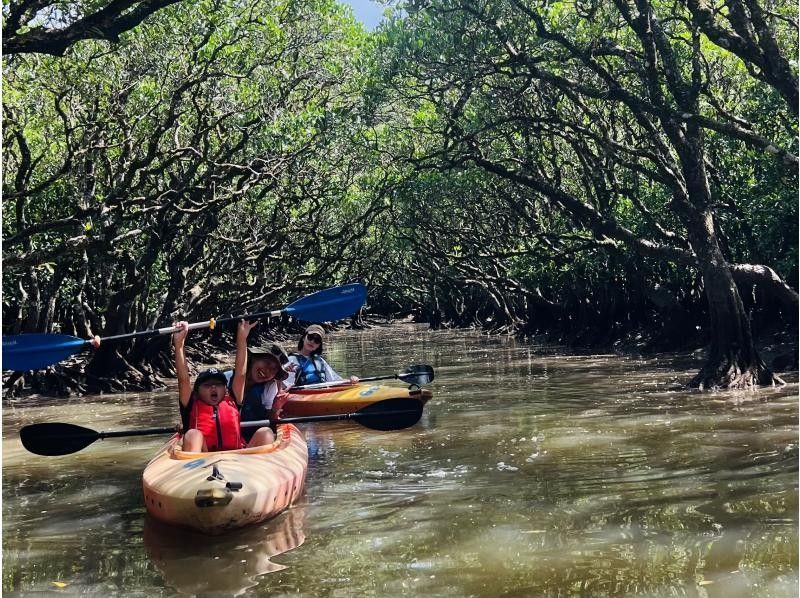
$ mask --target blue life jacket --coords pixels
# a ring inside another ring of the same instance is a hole
[[[316,355],[308,357],[298,353],[291,353],[297,358],[299,365],[299,369],[297,370],[294,384],[298,386],[308,384],[313,384],[327,381],[326,378],[324,365],[320,364]]]

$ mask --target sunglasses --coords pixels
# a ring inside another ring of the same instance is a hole
[[[322,340],[321,336],[317,334],[307,334],[308,341],[309,340],[317,344],[321,344]]]

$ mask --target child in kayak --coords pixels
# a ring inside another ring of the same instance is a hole
[[[242,422],[280,418],[280,410],[289,396],[282,382],[290,375],[282,368],[288,361],[288,357],[283,349],[275,343],[265,349],[248,348],[244,393],[240,411],[240,418]],[[255,428],[242,428],[242,435],[247,442],[255,434]],[[230,370],[225,372],[230,390],[234,372]]]
[[[237,327],[235,366],[231,384],[232,393],[227,392],[227,379],[222,371],[213,368],[199,373],[192,387],[184,351],[185,340],[189,330],[187,322],[182,321],[175,324],[181,329],[173,334],[173,344],[175,348],[175,362],[178,380],[179,402],[184,431],[183,450],[193,452],[237,449],[246,446],[257,446],[272,443],[275,437],[269,427],[260,427],[246,444],[241,435],[239,414],[240,402],[234,397],[243,397],[246,379],[247,337],[251,328],[255,325],[243,320]]]
[[[325,382],[331,382],[343,380],[321,356],[325,331],[321,326],[315,324],[306,328],[298,343],[298,351],[290,354],[287,368],[290,372],[285,384],[290,387]],[[350,376],[350,382],[354,384],[360,380],[357,376]]]

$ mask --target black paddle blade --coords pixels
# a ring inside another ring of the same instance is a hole
[[[429,365],[423,364],[411,365],[404,373],[398,375],[398,378],[410,384],[423,385],[430,383],[434,380],[434,369]]]
[[[383,431],[397,430],[407,428],[414,425],[420,420],[423,410],[423,403],[417,399],[403,398],[396,398],[379,401],[363,408],[356,412],[351,414],[349,418],[357,420],[359,424],[372,429]]]
[[[41,423],[24,426],[20,431],[20,436],[23,446],[32,453],[45,456],[57,456],[71,454],[79,451],[96,441],[100,436],[97,432],[87,428],[67,423]]]

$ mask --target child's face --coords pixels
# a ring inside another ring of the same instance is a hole
[[[279,366],[275,360],[271,359],[259,359],[253,363],[251,370],[251,378],[254,383],[261,383],[273,380],[278,372]]]
[[[225,395],[225,384],[219,380],[211,379],[204,382],[198,386],[197,394],[199,399],[204,402],[211,405],[217,405],[222,401]]]

